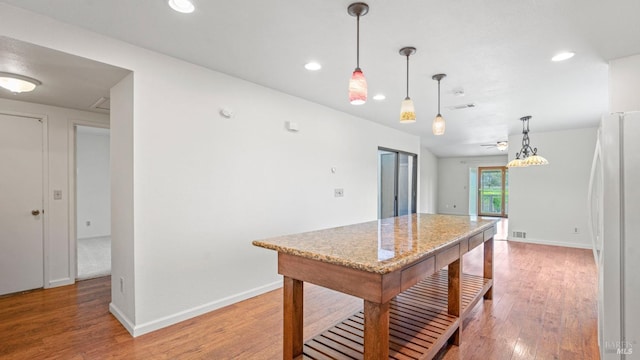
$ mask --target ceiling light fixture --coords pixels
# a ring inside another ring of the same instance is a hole
[[[409,56],[415,54],[417,48],[413,47],[403,47],[399,52],[401,56],[406,56],[407,67],[406,72],[406,96],[401,104],[400,123],[414,123],[416,120],[415,108],[413,102],[409,96]]]
[[[174,10],[178,12],[185,13],[191,13],[195,10],[195,6],[193,4],[190,0],[168,0],[168,3],[170,7]]]
[[[528,133],[529,133],[529,120],[532,116],[525,116],[519,119],[523,122],[523,131],[522,129],[523,136],[522,143],[522,147],[520,151],[516,153],[516,158],[511,161],[507,164],[507,167],[525,167],[535,165],[547,165],[549,162],[543,157],[537,154],[537,148],[532,148],[529,143],[530,141]]]
[[[506,141],[498,141],[496,144],[497,149],[500,151],[505,151],[508,147],[508,142]]]
[[[433,134],[438,136],[445,134],[445,121],[442,116],[440,112],[440,82],[442,78],[446,77],[446,74],[437,74],[432,76],[432,79],[438,81],[438,113],[432,124],[432,130]]]
[[[359,66],[359,26],[360,16],[364,16],[368,13],[369,7],[366,3],[359,2],[349,5],[348,10],[349,15],[357,17],[357,65],[349,82],[349,100],[352,105],[361,105],[367,102],[367,83],[363,73]]]
[[[27,92],[33,91],[36,87],[42,84],[40,81],[26,76],[10,73],[0,72],[0,87],[4,88],[14,93],[18,93]]]
[[[317,71],[321,69],[322,68],[321,64],[320,64],[316,62],[310,62],[304,65],[305,69],[309,70],[310,71]]]
[[[562,52],[552,57],[551,61],[558,62],[563,61],[571,58],[576,54],[573,52]]]
[[[377,94],[373,96],[373,99],[379,101],[385,100],[386,98],[387,97],[383,94]]]

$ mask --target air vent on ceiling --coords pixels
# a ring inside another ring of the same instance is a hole
[[[99,110],[110,112],[110,98],[106,97],[101,97],[89,108]]]
[[[447,107],[450,110],[458,110],[471,108],[475,108],[476,106],[476,104],[474,103],[470,103],[468,104],[456,105]]]

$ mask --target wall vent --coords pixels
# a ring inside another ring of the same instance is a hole
[[[513,233],[512,233],[514,238],[519,238],[526,239],[526,232],[518,231],[513,231]]]
[[[450,110],[459,110],[464,109],[475,108],[477,104],[473,103],[469,103],[467,104],[456,105],[450,106],[447,108]]]

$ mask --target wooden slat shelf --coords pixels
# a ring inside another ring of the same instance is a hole
[[[429,359],[433,358],[459,326],[460,318],[447,314],[447,306],[448,274],[446,270],[441,270],[398,295],[390,302],[389,339],[389,358],[401,360]],[[302,359],[324,360],[331,359],[363,359],[363,340],[364,318],[363,312],[359,311],[328,330],[305,342]],[[462,280],[462,319],[472,309],[492,285],[493,280],[463,273]]]

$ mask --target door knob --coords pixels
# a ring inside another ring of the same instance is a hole
[[[40,214],[40,211],[38,210],[32,210],[31,213],[33,216],[36,216]]]

